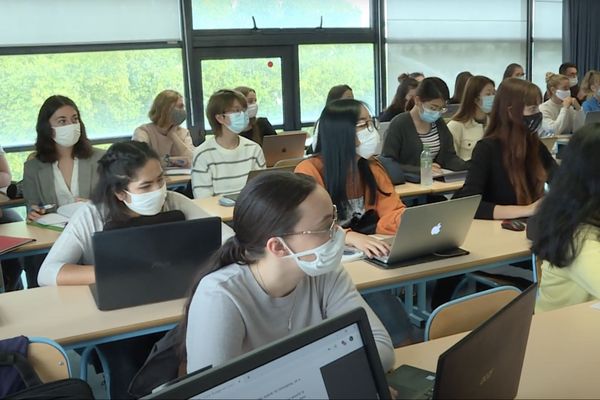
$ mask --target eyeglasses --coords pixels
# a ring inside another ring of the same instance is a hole
[[[441,107],[429,104],[427,107],[423,103],[423,108],[434,112],[441,112],[442,114],[447,112],[447,107]]]
[[[373,132],[374,130],[379,129],[379,121],[376,119],[369,119],[367,120],[359,121],[356,125],[357,128],[366,128],[369,132]]]
[[[330,240],[334,235],[337,229],[337,225],[338,219],[337,209],[336,205],[333,205],[333,218],[331,224],[328,229],[320,230],[309,230],[297,232],[286,233],[278,236],[282,237],[296,235],[306,235],[319,234],[323,234],[327,233]]]

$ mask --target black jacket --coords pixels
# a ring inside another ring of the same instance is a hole
[[[488,138],[484,138],[477,143],[473,151],[470,168],[463,188],[455,194],[454,198],[464,197],[477,194],[482,194],[482,200],[474,218],[483,219],[493,219],[493,213],[496,205],[517,205],[517,197],[507,172],[503,165],[502,156],[502,147],[499,140]],[[550,179],[557,165],[546,147],[540,141],[539,148],[541,161]]]
[[[405,112],[393,118],[388,129],[387,135],[382,148],[382,155],[388,157],[392,158],[400,164],[402,169],[406,172],[415,174],[420,173],[420,156],[423,149],[423,145],[409,112]],[[466,170],[468,167],[468,163],[458,157],[456,154],[453,142],[453,138],[443,119],[439,118],[435,123],[438,130],[440,141],[440,150],[436,157],[433,161],[438,164],[443,168],[455,171]]]

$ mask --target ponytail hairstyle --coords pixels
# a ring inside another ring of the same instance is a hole
[[[352,216],[345,215],[349,205],[347,189],[349,182],[363,182],[369,195],[365,199],[366,204],[375,204],[377,190],[385,195],[378,186],[369,164],[377,161],[367,160],[361,157],[356,162],[356,146],[357,142],[356,131],[356,126],[363,108],[368,108],[365,103],[352,99],[343,99],[328,104],[324,109],[319,119],[319,138],[315,151],[322,157],[324,166],[324,185],[337,208],[340,221]]]
[[[235,235],[227,240],[216,253],[212,256],[207,265],[200,269],[200,274],[192,288],[184,309],[184,317],[179,326],[181,342],[180,354],[183,360],[187,359],[185,349],[185,338],[191,301],[203,277],[224,267],[236,263],[242,265],[250,265],[255,263],[265,256],[265,246],[269,239],[293,231],[296,225],[302,217],[298,210],[299,205],[318,187],[315,180],[310,176],[288,172],[275,172],[263,174],[249,182],[243,189],[236,203],[233,214],[233,228]]]
[[[556,89],[563,81],[569,81],[569,78],[567,76],[560,74],[556,74],[552,72],[547,72],[545,76],[545,79],[547,86],[548,93],[551,97],[552,93],[552,89]]]
[[[129,214],[129,210],[123,202],[116,197],[116,193],[126,190],[130,182],[135,179],[139,170],[144,167],[149,160],[153,159],[160,161],[159,157],[156,152],[149,147],[147,143],[134,141],[115,142],[107,151],[98,162],[98,182],[93,191],[91,198],[92,202],[102,210],[106,211],[105,220],[105,224],[109,222],[122,222],[130,218]]]

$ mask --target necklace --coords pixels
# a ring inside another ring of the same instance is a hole
[[[298,287],[294,288],[294,295],[292,305],[288,319],[288,331],[291,331],[292,327],[292,320],[293,314],[295,310],[297,294],[297,288]],[[258,265],[254,264],[253,266],[256,271],[255,275],[259,276],[258,277],[259,284],[268,296],[269,294],[268,288],[267,288],[261,273]]]

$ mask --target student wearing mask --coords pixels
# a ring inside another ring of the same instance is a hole
[[[234,237],[228,240],[214,256],[208,266],[211,270],[195,286],[190,300],[185,309],[184,325],[188,374],[209,365],[215,367],[243,354],[358,307],[364,308],[367,313],[384,370],[393,368],[394,355],[390,337],[380,321],[361,297],[341,263],[344,247],[344,232],[337,224],[335,207],[326,191],[311,178],[300,174],[275,172],[255,178],[244,188],[236,204],[233,215]]]
[[[537,233],[533,238],[532,250],[542,261],[542,276],[535,312],[552,310],[562,307],[600,299],[600,275],[598,271],[600,264],[600,157],[600,124],[595,123],[578,130],[571,139],[563,156],[561,166],[552,182],[549,192],[545,197],[534,220],[529,222]]]
[[[327,105],[334,101],[342,99],[354,99],[352,88],[345,84],[332,87],[329,91],[326,100],[326,105]],[[311,154],[315,152],[317,146],[319,131],[319,120],[317,120],[313,129],[312,143],[307,154]]]
[[[155,223],[162,221],[160,213],[177,210],[187,219],[203,218],[209,216],[190,200],[179,193],[167,191],[159,156],[145,143],[131,141],[114,143],[98,163],[99,180],[93,194],[91,203],[86,203],[72,218],[49,252],[40,269],[38,280],[42,286],[68,285],[87,285],[95,282],[92,237],[94,233],[108,229]],[[99,345],[100,350],[106,358],[110,367],[110,394],[112,398],[129,398],[127,388],[133,376],[141,366],[157,338],[156,334]],[[223,239],[232,235],[232,230],[223,224]]]
[[[475,217],[481,219],[510,219],[528,217],[534,214],[541,201],[545,185],[557,164],[539,138],[538,131],[541,126],[543,117],[539,109],[542,96],[538,87],[530,82],[510,77],[502,82],[497,92],[487,128],[483,139],[476,144],[472,154],[469,171],[463,187],[454,197],[462,197],[479,194],[483,197]]]
[[[600,111],[600,71],[592,70],[587,72],[583,80],[581,87],[581,92],[588,98],[583,102],[582,107],[585,113],[591,112],[595,112]]]
[[[132,140],[148,143],[153,150],[160,156],[163,162],[163,166],[170,167],[190,167],[191,159],[194,148],[190,133],[187,129],[180,126],[186,120],[186,111],[182,95],[173,90],[164,90],[156,96],[154,100],[148,115],[152,123],[147,123],[135,129]]]
[[[468,80],[467,84],[464,91],[463,100],[457,113],[447,125],[453,137],[454,146],[457,154],[463,160],[468,161],[471,159],[473,150],[477,142],[483,137],[485,128],[488,122],[488,116],[492,109],[495,93],[495,85],[492,80],[484,76],[474,76]]]
[[[544,131],[542,136],[568,134],[578,129],[583,126],[585,118],[585,113],[576,98],[571,96],[571,92],[569,86],[569,78],[563,75],[555,74],[548,72],[546,75],[547,91],[550,95],[550,99],[543,103],[539,108],[543,115],[543,123]]]
[[[522,66],[518,64],[514,63],[512,63],[507,66],[503,75],[503,80],[509,78],[511,78],[526,79],[525,72]]]
[[[86,129],[76,104],[70,99],[64,96],[54,95],[45,100],[39,112],[36,126],[37,136],[35,147],[36,151],[24,165],[23,194],[29,210],[28,219],[35,221],[46,212],[39,205],[54,205],[58,207],[89,198],[98,179],[97,172],[97,163],[104,151],[92,147],[86,133]]]
[[[396,234],[405,207],[396,194],[392,183],[383,166],[376,160],[372,158],[379,143],[379,136],[365,103],[355,100],[347,99],[333,102],[327,105],[320,116],[321,137],[317,147],[315,156],[301,162],[297,167],[295,172],[313,176],[316,182],[327,190],[338,210],[339,222],[342,227],[349,229],[346,238],[346,243],[359,249],[369,257],[386,255],[389,251],[389,247],[386,243],[366,235],[375,233],[384,234]],[[370,227],[361,231],[366,224]]]
[[[419,82],[415,79],[411,78],[406,78],[399,84],[394,97],[390,105],[380,114],[379,119],[380,122],[389,122],[397,115],[402,113],[408,111],[407,107],[410,100],[414,98]]]
[[[247,111],[249,119],[249,124],[240,135],[261,145],[263,140],[264,136],[277,134],[275,130],[266,117],[257,117],[258,109],[258,105],[256,93],[254,89],[245,86],[241,86],[234,89],[244,95],[248,104]]]
[[[251,170],[265,168],[265,159],[261,148],[257,143],[239,135],[249,124],[246,98],[239,92],[231,90],[218,90],[210,98],[205,111],[214,135],[206,139],[194,152],[191,180],[194,197],[199,198],[238,192],[243,188],[246,183],[248,174]]]
[[[446,84],[439,78],[431,77],[425,79],[420,83],[414,98],[415,105],[410,111],[399,115],[391,122],[382,150],[382,155],[393,159],[400,164],[403,171],[416,174],[420,173],[420,156],[424,145],[428,145],[431,151],[433,159],[433,172],[441,172],[442,168],[456,171],[467,169],[467,164],[456,155],[452,136],[441,115],[446,111],[446,104],[449,94]]]
[[[457,75],[455,83],[455,87],[454,94],[449,100],[448,104],[460,104],[462,100],[463,93],[468,81],[473,75],[467,71],[463,71]]]
[[[585,99],[584,95],[581,92],[579,83],[578,78],[578,70],[576,65],[570,62],[566,62],[560,65],[558,74],[563,75],[567,77],[569,81],[569,89],[571,93],[571,97],[576,98],[580,105]],[[550,95],[548,91],[544,95],[544,101],[550,100]]]

